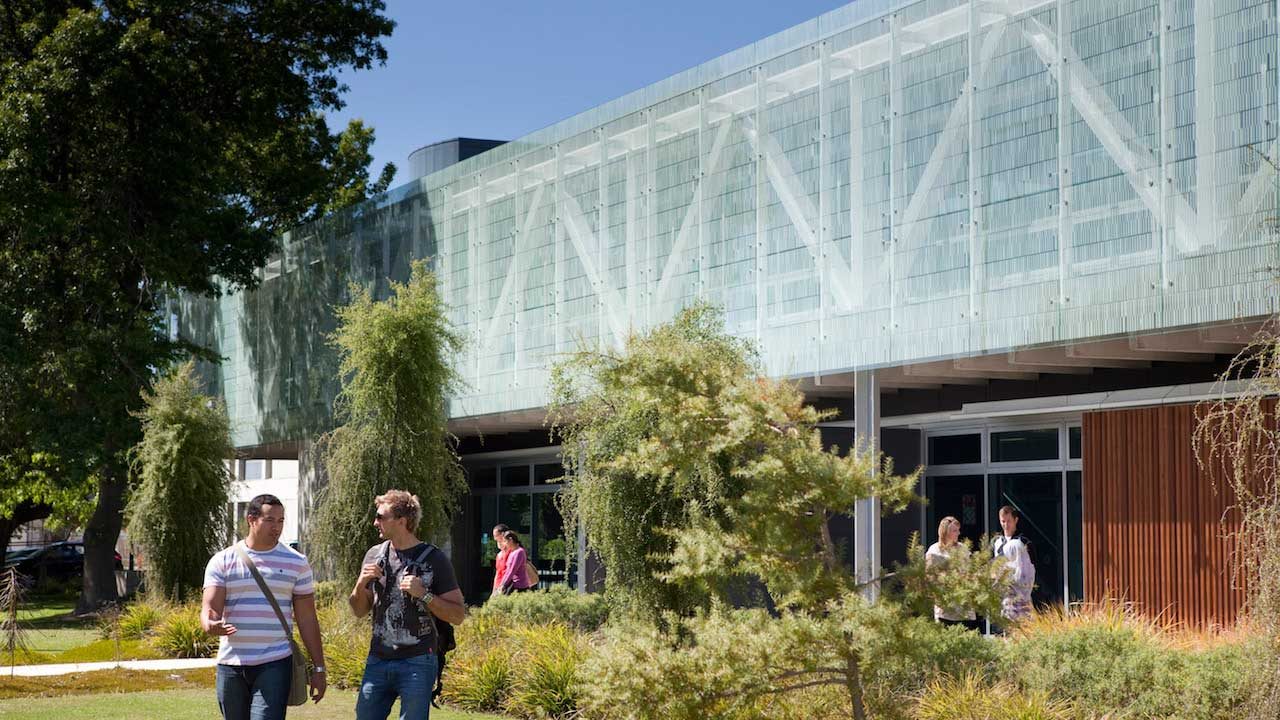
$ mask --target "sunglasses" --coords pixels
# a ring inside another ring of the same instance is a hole
[[[385,521],[398,518],[394,514],[390,514],[379,512],[375,512],[375,518],[380,521]]]

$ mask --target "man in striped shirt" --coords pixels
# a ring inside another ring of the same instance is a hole
[[[216,683],[217,694],[224,720],[284,720],[292,677],[290,641],[273,608],[234,546],[213,555],[205,571],[201,620],[204,631],[220,638]],[[278,541],[284,526],[284,507],[274,495],[259,495],[250,501],[246,514],[248,533],[242,545],[270,589],[291,627],[295,617],[299,633],[314,664],[310,691],[313,702],[319,702],[326,690],[324,657],[316,611],[312,571],[306,557]]]

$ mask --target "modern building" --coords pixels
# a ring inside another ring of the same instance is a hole
[[[1018,505],[1037,550],[1040,600],[1057,601],[1122,596],[1149,610],[1194,623],[1229,622],[1239,608],[1218,523],[1227,501],[1198,470],[1190,449],[1194,402],[1213,394],[1211,383],[1264,317],[1275,312],[1278,87],[1276,3],[1250,0],[861,0],[504,145],[413,180],[378,200],[285,233],[255,292],[174,305],[182,335],[212,345],[227,360],[209,372],[232,413],[235,443],[249,458],[301,460],[299,499],[303,522],[316,475],[308,441],[327,426],[335,390],[335,362],[323,339],[350,281],[384,294],[415,258],[432,258],[454,321],[470,342],[456,364],[468,384],[451,402],[453,429],[462,439],[473,487],[451,547],[469,598],[487,592],[485,530],[499,519],[528,534],[541,564],[548,545],[572,541],[552,503],[559,466],[543,425],[549,364],[577,343],[612,347],[701,297],[723,306],[731,332],[757,341],[770,374],[795,378],[814,400],[842,411],[830,435],[875,434],[903,468],[926,464],[925,506],[880,522],[868,502],[845,528],[852,561],[863,568],[900,557],[912,529],[931,541],[939,515],[956,514],[970,538],[994,531],[997,506]]]

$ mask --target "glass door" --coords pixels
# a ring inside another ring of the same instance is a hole
[[[1065,577],[1063,565],[1064,551],[1063,503],[1062,494],[1063,473],[1059,471],[989,474],[991,496],[989,521],[993,532],[999,532],[998,509],[1006,504],[1014,508],[1022,515],[1016,531],[1029,540],[1032,560],[1037,572],[1032,598],[1036,606],[1062,603]]]
[[[984,533],[983,492],[984,475],[962,475],[958,476],[930,476],[926,480],[927,513],[923,540],[926,548],[938,540],[938,525],[942,518],[952,516],[961,521],[961,539],[967,539],[975,550],[980,544]]]

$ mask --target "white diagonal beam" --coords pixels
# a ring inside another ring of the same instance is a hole
[[[997,48],[1008,25],[1002,19],[993,27],[984,40],[979,55],[979,61],[976,71],[977,77],[968,77],[954,105],[903,215],[901,235],[904,247],[910,246],[930,193],[934,188],[941,173],[943,164],[954,148],[966,134],[967,128],[969,97],[974,91],[975,84],[985,76]]]
[[[1063,87],[1061,73],[1064,66],[1070,74],[1069,91],[1072,103],[1102,144],[1150,213],[1162,223],[1159,168],[1147,153],[1134,151],[1138,135],[1110,99],[1097,80],[1068,43],[1059,49],[1052,35],[1037,19],[1029,18],[1023,32],[1042,61]],[[1198,225],[1197,215],[1180,193],[1170,192],[1175,218],[1175,241],[1182,252],[1195,252],[1202,244],[1194,232]]]
[[[1253,174],[1248,185],[1237,206],[1237,210],[1231,227],[1222,227],[1224,237],[1219,238],[1220,242],[1233,244],[1245,234],[1258,228],[1257,215],[1263,211],[1266,204],[1275,190],[1274,184],[1277,167],[1275,163],[1280,162],[1280,142],[1277,142],[1269,153],[1263,155],[1260,165]]]
[[[546,183],[542,182],[537,186],[529,205],[523,225],[513,244],[513,250],[500,294],[481,342],[481,348],[488,348],[497,334],[501,321],[505,314],[504,310],[509,303],[511,295],[519,291],[523,284],[524,276],[518,270],[518,257],[526,238],[530,234]]]
[[[816,262],[825,262],[832,267],[832,290],[838,308],[847,311],[852,309],[854,294],[849,284],[851,274],[834,245],[824,259],[825,248],[820,248],[817,236],[808,220],[809,216],[817,214],[811,200],[804,191],[796,174],[776,140],[767,133],[758,133],[754,122],[748,118],[744,120],[745,133],[755,152],[764,157],[766,173],[792,223]]]
[[[718,130],[711,149],[707,167],[698,180],[675,241],[668,255],[656,292],[656,302],[661,305],[666,299],[668,290],[691,237],[699,204],[696,200],[703,184],[716,175],[722,151],[726,142],[733,119],[731,117],[724,120]],[[699,217],[696,221],[700,224],[704,222],[704,218]]]
[[[607,284],[593,261],[590,247],[596,244],[597,238],[591,231],[577,200],[561,188],[562,206],[567,234],[582,265],[587,278],[596,294],[603,301],[606,318],[618,344],[625,342],[628,327],[622,320],[624,306],[616,291]]]

